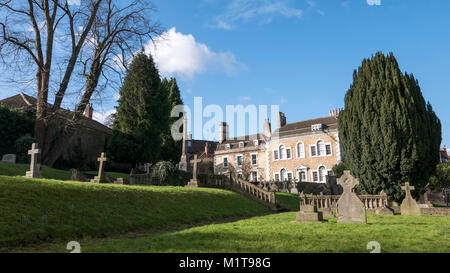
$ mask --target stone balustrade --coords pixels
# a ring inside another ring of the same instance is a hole
[[[242,191],[246,192],[260,200],[268,203],[275,204],[276,204],[275,192],[271,191],[267,191],[256,186],[251,183],[245,181],[241,179],[235,179],[237,180],[233,180],[233,184],[240,188]]]
[[[305,205],[313,205],[318,206],[316,207],[320,209],[327,208],[337,208],[337,202],[341,195],[310,195],[306,196],[301,194],[300,197],[300,206]],[[382,193],[378,195],[358,195],[358,196],[364,204],[366,209],[370,209],[371,210],[388,206],[388,201],[386,193]]]

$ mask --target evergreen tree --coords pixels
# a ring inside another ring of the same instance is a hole
[[[168,103],[168,95],[162,86],[159,74],[152,57],[140,52],[133,60],[129,68],[120,92],[119,104],[113,126],[114,131],[112,147],[111,148],[115,160],[122,162],[131,162],[134,166],[138,163],[155,162],[160,158],[161,146],[161,133],[166,130],[168,123],[168,117],[167,113]]]
[[[392,53],[386,56],[379,51],[373,58],[363,60],[362,65],[354,72],[353,81],[345,97],[345,108],[339,117],[339,131],[343,155],[345,164],[355,176],[359,178],[361,183],[357,188],[363,193],[378,194],[383,188],[393,200],[400,200],[404,194],[401,190],[401,185],[408,181],[419,190],[425,186],[439,161],[439,148],[441,141],[441,124],[430,104],[425,102],[418,83],[414,76],[400,71],[398,64]]]
[[[165,161],[170,161],[176,165],[179,161],[181,156],[182,148],[182,141],[175,141],[171,134],[171,128],[174,122],[181,117],[170,117],[171,110],[176,106],[184,104],[181,97],[179,88],[175,78],[171,78],[169,82],[165,77],[162,82],[162,86],[166,91],[168,98],[169,107],[167,110],[167,115],[169,118],[169,124],[167,128],[162,135],[162,148],[164,152],[161,155],[161,159]]]

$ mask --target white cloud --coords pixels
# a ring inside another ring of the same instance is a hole
[[[245,22],[256,19],[261,23],[269,23],[273,21],[273,17],[280,16],[290,18],[299,18],[303,15],[303,10],[295,8],[289,5],[287,0],[233,0],[227,7],[225,12],[219,15],[214,18],[215,21],[214,26],[221,29],[230,30],[235,28],[238,22]],[[316,3],[310,0],[309,5],[314,4]]]
[[[93,115],[93,119],[103,124],[105,124],[106,120],[107,119],[109,115],[116,113],[116,109],[112,109],[105,112],[96,112],[94,111]]]
[[[251,101],[252,97],[251,99],[251,96],[239,96],[238,98],[240,103],[242,103],[246,102]]]
[[[375,5],[380,6],[381,4],[381,0],[367,0],[367,4],[372,6]]]
[[[175,27],[174,26],[153,42],[149,41],[145,48],[146,54],[151,53],[156,63],[161,74],[165,76],[168,76],[177,74],[191,78],[198,74],[208,71],[212,71],[217,70],[230,75],[245,67],[245,66],[237,61],[233,53],[229,52],[214,52],[206,45],[196,41],[193,35],[177,32]]]

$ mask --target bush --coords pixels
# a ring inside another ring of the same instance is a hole
[[[168,184],[169,179],[174,176],[176,175],[176,169],[174,165],[174,164],[169,161],[160,161],[155,164],[152,168],[152,172],[153,176],[159,179],[160,183],[163,184]]]
[[[17,158],[17,162],[20,163],[30,163],[30,158],[28,154],[28,150],[30,150],[33,143],[37,142],[36,141],[31,135],[28,134],[23,136],[16,140],[14,147]]]
[[[336,177],[339,178],[342,176],[344,171],[347,170],[348,170],[343,162],[339,162],[341,163],[334,165],[332,169]]]
[[[15,153],[15,141],[19,138],[27,134],[32,135],[33,131],[34,121],[33,114],[30,112],[20,111],[11,109],[5,106],[0,106],[0,156],[6,154]]]

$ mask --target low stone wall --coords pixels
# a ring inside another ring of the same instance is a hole
[[[438,208],[432,207],[434,208],[421,208],[422,215],[423,214],[432,215],[449,216],[450,216],[450,207],[446,207]]]

